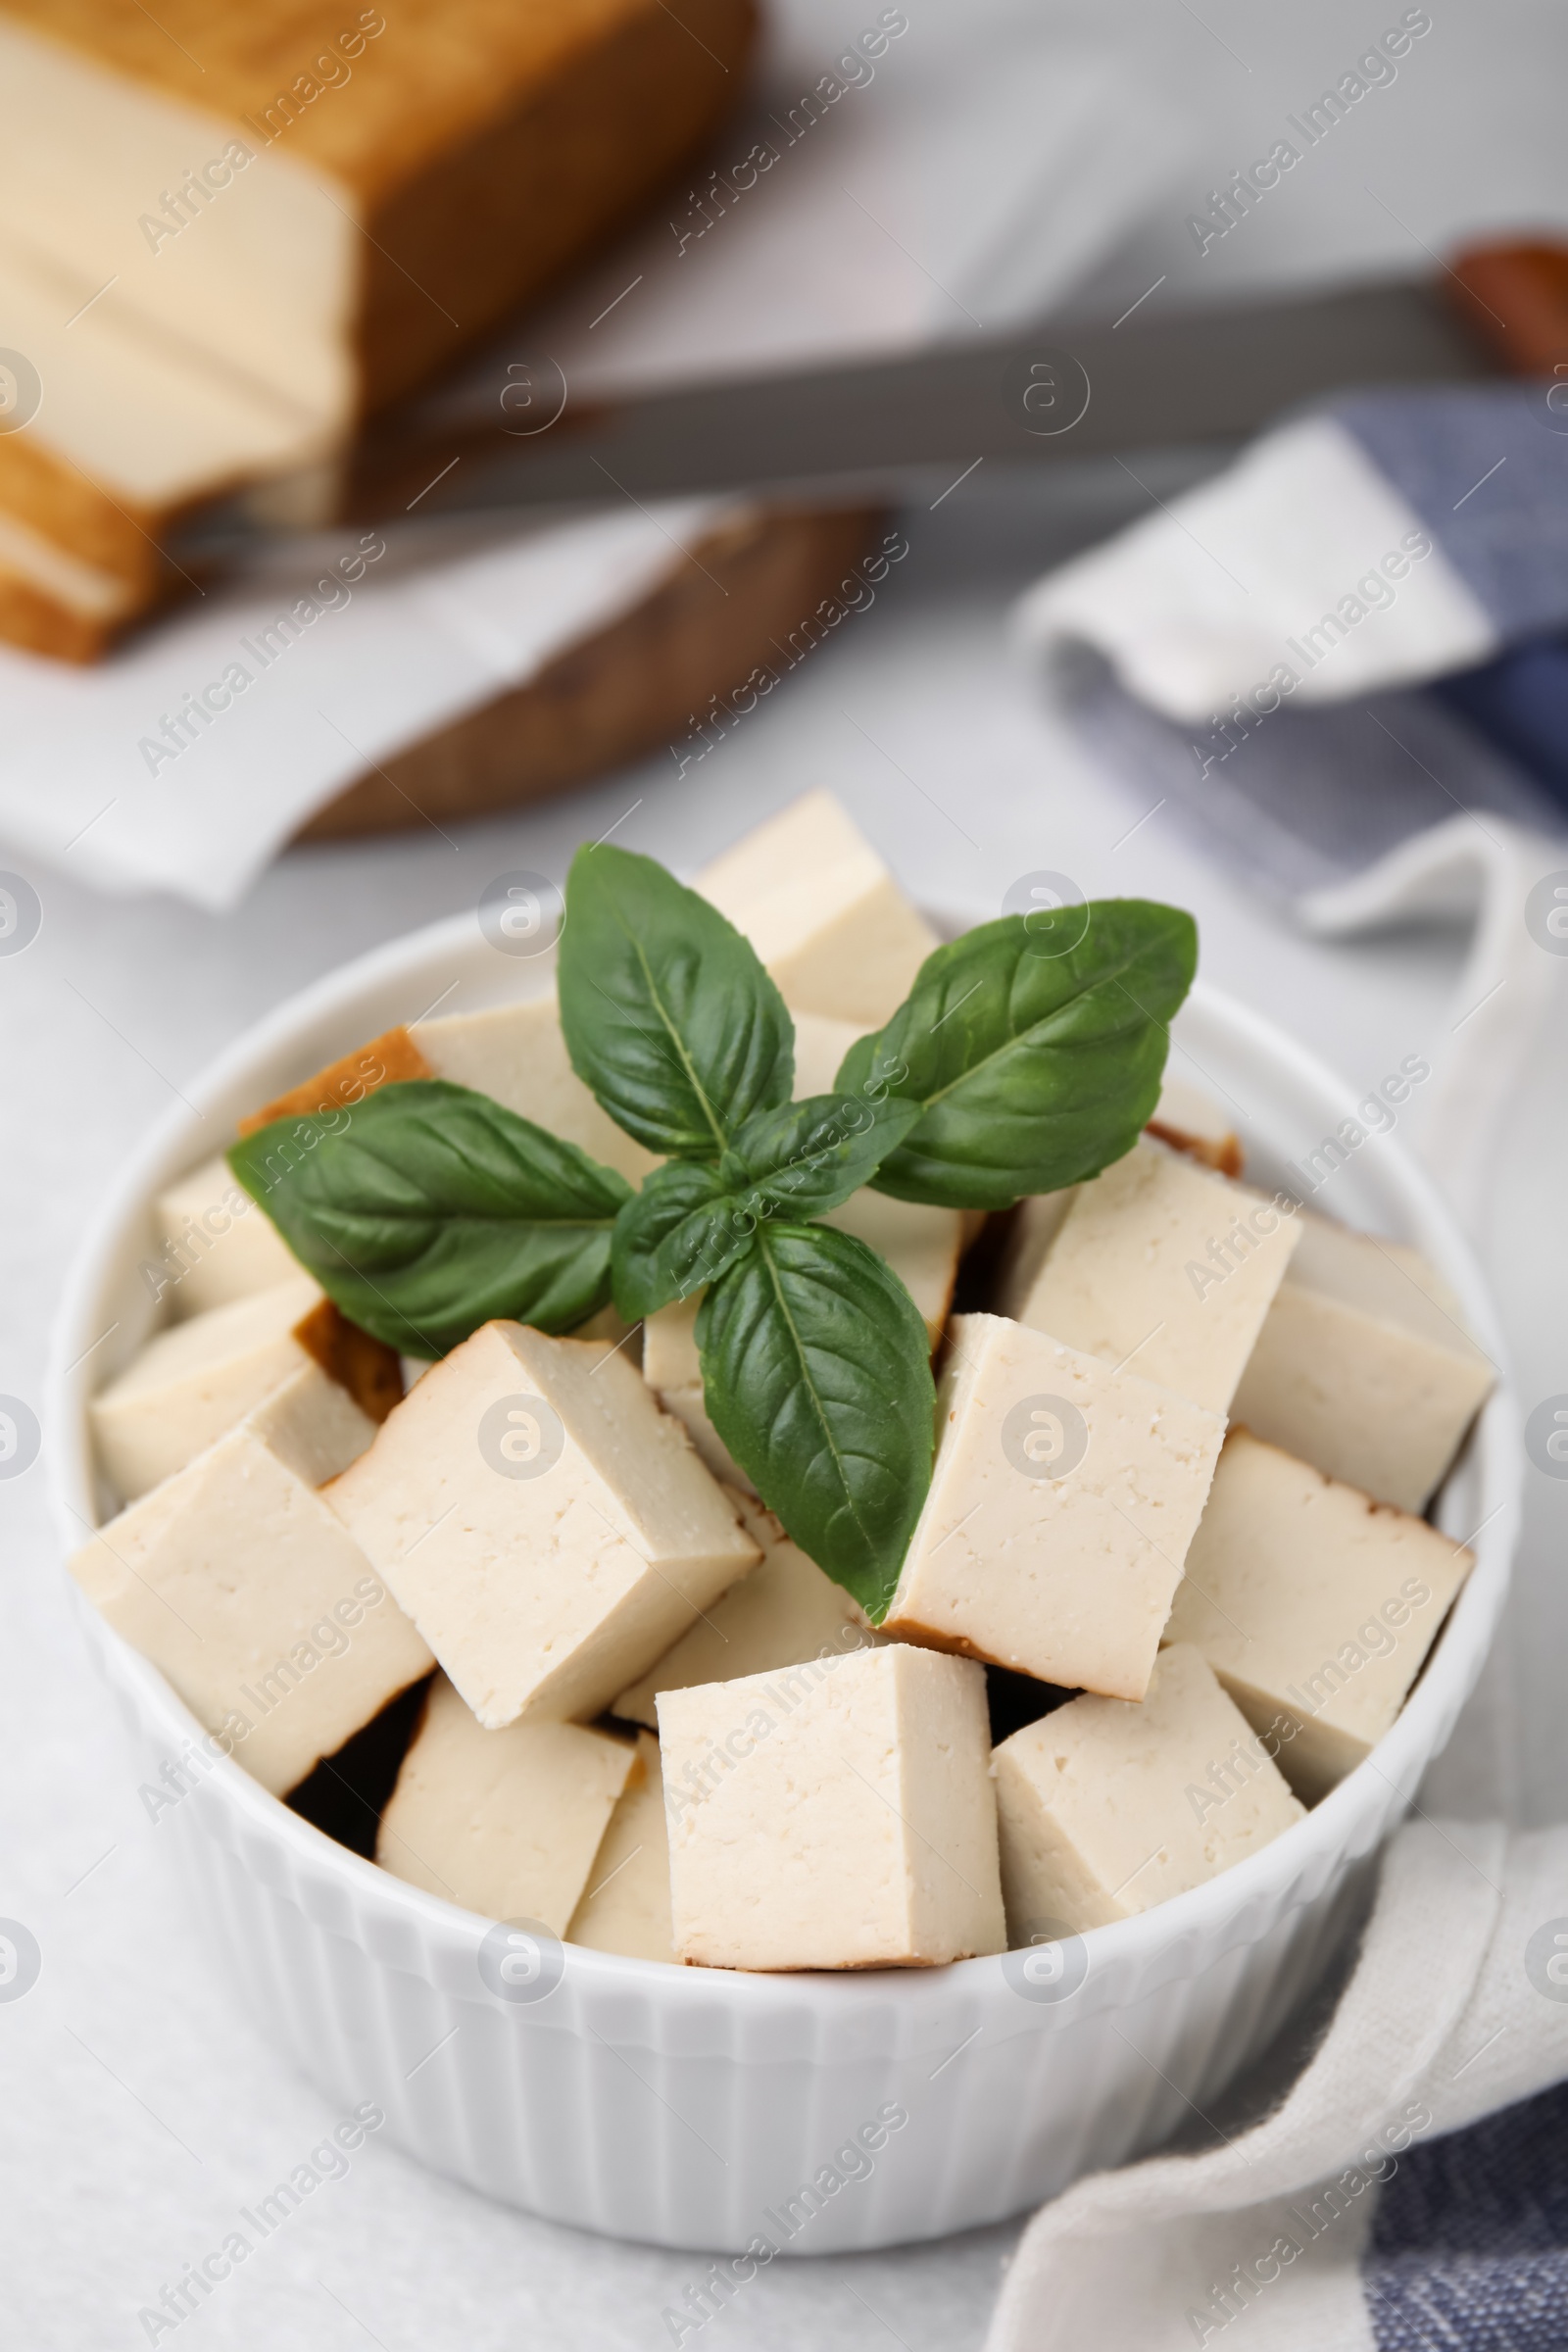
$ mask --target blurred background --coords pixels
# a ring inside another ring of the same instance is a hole
[[[685,873],[809,786],[836,792],[918,902],[964,922],[993,916],[1020,876],[1064,875],[1086,896],[1151,894],[1198,913],[1204,975],[1301,1036],[1359,1094],[1412,1054],[1436,1072],[1417,1144],[1464,1218],[1497,1296],[1524,1413],[1568,1393],[1566,946],[1540,910],[1568,875],[1567,506],[1552,367],[1567,357],[1568,178],[1559,126],[1568,22],[1530,0],[1280,12],[1231,0],[1115,0],[1095,9],[939,0],[664,0],[370,9],[3,0],[0,40],[0,1003],[5,1031],[7,1298],[0,1390],[39,1410],[51,1315],[71,1253],[128,1149],[242,1029],[331,967],[414,927],[474,908],[497,874],[563,876],[575,845],[610,833]],[[131,2340],[138,2307],[321,2130],[322,2101],[265,2046],[188,1934],[60,1592],[42,1462],[4,1468],[3,1911],[32,1923],[48,1958],[36,1995],[0,2013],[14,2341],[39,2347]],[[598,2242],[491,2207],[376,2144],[198,2325],[207,2343],[654,2345],[691,2259]],[[1487,1683],[1424,1801],[1448,1811],[1561,1818],[1568,1487],[1544,1451],[1531,1456],[1515,1600]],[[978,2345],[1014,2230],[906,2252],[774,2268],[709,2331],[734,2345]],[[1397,615],[1346,616],[1335,663],[1258,744],[1254,680],[1383,554],[1391,512],[1428,530],[1436,552]],[[1327,415],[1340,441],[1326,474],[1290,435]]]

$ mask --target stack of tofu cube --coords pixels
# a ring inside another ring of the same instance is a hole
[[[987,1237],[984,1307],[951,1312],[959,1259],[982,1221],[863,1191],[830,1218],[885,1254],[924,1317],[939,1375],[935,1475],[880,1628],[789,1539],[722,1446],[705,1409],[692,1298],[628,1334],[611,1312],[569,1339],[494,1321],[433,1365],[403,1362],[341,1319],[216,1159],[161,1197],[149,1279],[171,1318],[91,1403],[102,1473],[123,1508],[75,1556],[74,1575],[117,1628],[160,1666],[220,1749],[284,1796],[420,1682],[419,1714],[377,1829],[376,1860],[397,1876],[466,1910],[631,1957],[759,1971],[934,1964],[1087,1931],[1192,1888],[1275,1838],[1353,1768],[1395,1720],[1471,1560],[1421,1517],[1490,1387],[1494,1370],[1423,1260],[1242,1186],[1238,1139],[1214,1105],[1172,1081],[1146,1137],[1121,1160],[1071,1192],[1027,1200]],[[796,1017],[798,1096],[828,1091],[847,1048],[899,1004],[937,939],[834,801],[812,793],[720,858],[697,884],[753,941]],[[655,1161],[604,1115],[572,1072],[550,993],[388,1032],[256,1115],[310,1111],[419,1074],[481,1090],[640,1182]],[[1004,1684],[1016,1728],[993,1747],[991,1700]]]

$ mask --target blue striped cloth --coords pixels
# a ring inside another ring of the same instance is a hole
[[[1382,2191],[1361,2269],[1376,2352],[1563,2352],[1568,2345],[1568,2082],[1559,2084],[1443,2138],[1414,2144]]]

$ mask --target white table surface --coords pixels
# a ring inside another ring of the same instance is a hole
[[[1071,493],[1054,518],[990,468],[936,510],[910,509],[910,554],[882,593],[710,760],[678,781],[666,758],[539,812],[460,831],[290,855],[234,916],[213,919],[168,901],[103,902],[40,873],[45,926],[26,953],[0,962],[8,1147],[1,1160],[8,1309],[0,1335],[0,1391],[38,1400],[47,1330],[67,1259],[124,1151],[207,1058],[275,1003],[350,955],[475,901],[492,873],[523,865],[561,874],[576,841],[605,832],[686,869],[809,784],[838,791],[919,898],[990,915],[1013,878],[1044,866],[1072,873],[1089,893],[1144,893],[1187,904],[1201,921],[1204,973],[1298,1031],[1361,1089],[1407,1054],[1447,1051],[1463,941],[1440,931],[1334,949],[1306,943],[1166,827],[1135,806],[1089,770],[1006,648],[1001,624],[1012,593],[1080,536],[1137,509],[1141,496],[1112,471]],[[0,2237],[7,2245],[0,2344],[44,2352],[148,2341],[136,2314],[332,2126],[333,2111],[264,2043],[209,1963],[165,1874],[123,1744],[65,1610],[42,1463],[0,1489],[5,1705],[0,1714],[0,1908],[39,1937],[44,1971],[26,1998],[0,2006]],[[487,2204],[372,2141],[179,2330],[209,2347],[414,2345],[654,2347],[671,2340],[661,2315],[694,2274],[692,2257],[594,2240]],[[1377,93],[1309,187],[1281,191],[1221,265],[1239,277],[1395,259],[1384,217],[1353,189],[1373,180],[1422,238],[1439,242],[1467,221],[1562,218],[1565,207],[1548,96],[1564,35],[1543,7],[1442,14],[1394,90]],[[982,2341],[1012,2229],[921,2249],[774,2267],[702,2335],[722,2348],[901,2344],[909,2352],[959,2352]],[[1496,1778],[1485,1739],[1455,1743],[1432,1801],[1559,1818],[1568,1766],[1560,1662],[1568,1651],[1568,1487],[1530,1472],[1517,1592],[1494,1667],[1510,1749]],[[1497,1296],[1524,1404],[1568,1388],[1568,1266],[1560,1210],[1568,1133],[1568,1024],[1556,1019],[1514,1108],[1491,1211],[1475,1237]],[[1352,61],[1374,21],[1337,4],[1291,27],[1205,0],[1203,23],[1174,10],[1158,31],[1214,111],[1204,184]],[[1135,278],[1179,256],[1179,218],[1118,263]],[[1126,1],[1097,19],[1136,29],[1154,15]]]

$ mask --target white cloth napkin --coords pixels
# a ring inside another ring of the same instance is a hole
[[[0,647],[0,703],[7,718],[0,761],[0,840],[8,850],[114,893],[164,888],[214,909],[233,905],[306,819],[363,772],[532,677],[555,654],[605,627],[672,570],[722,511],[717,501],[687,501],[644,511],[629,505],[563,526],[468,525],[347,535],[281,549],[171,623],[142,633],[107,662],[83,671]]]
[[[1281,2105],[1256,2127],[1206,2154],[1166,2156],[1081,2182],[1033,2221],[1009,2269],[987,2352],[1191,2352],[1194,2344],[1239,2344],[1251,2352],[1372,2352],[1376,2340],[1361,2270],[1377,2205],[1410,2149],[1568,2077],[1568,2001],[1544,1979],[1540,1936],[1568,1910],[1568,1831],[1510,1837],[1496,1826],[1420,1823],[1404,1827],[1390,1848],[1360,1959],[1320,2048]],[[1431,2344],[1479,2340],[1456,2334],[1421,2338]]]

